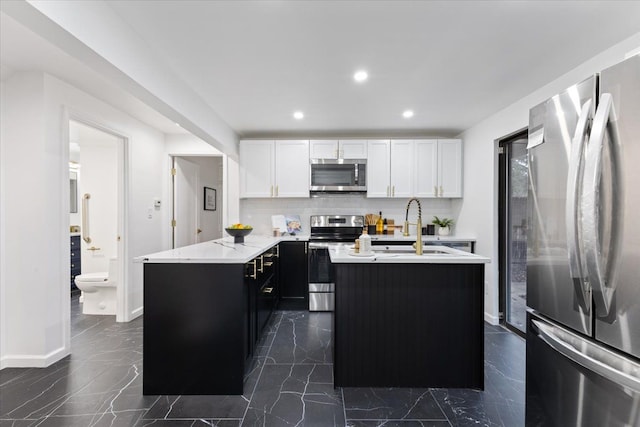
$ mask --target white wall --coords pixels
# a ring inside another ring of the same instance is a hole
[[[457,232],[461,234],[468,233],[477,233],[478,238],[476,248],[477,253],[491,258],[492,262],[487,265],[485,272],[485,320],[497,324],[499,311],[498,302],[498,169],[497,140],[528,126],[528,113],[530,108],[559,92],[601,70],[623,60],[626,54],[640,45],[640,32],[632,37],[614,46],[527,96],[462,133],[459,137],[464,140],[464,199],[454,202],[453,206],[458,219]]]
[[[81,273],[106,272],[109,267],[109,259],[118,255],[118,247],[117,243],[118,229],[118,148],[117,144],[122,143],[118,137],[110,136],[111,142],[100,142],[88,140],[80,140],[80,163],[81,167],[78,182],[80,195],[89,194],[89,230],[82,230],[92,239],[90,244],[81,239]],[[89,251],[88,247],[97,247],[101,250]]]
[[[125,296],[125,309],[121,321],[127,321],[142,313],[142,265],[132,263],[132,257],[163,250],[160,214],[147,219],[147,209],[162,192],[162,166],[164,158],[164,134],[51,76],[38,72],[19,72],[4,81],[2,117],[2,193],[0,197],[3,209],[4,229],[0,238],[2,247],[11,249],[2,251],[0,261],[2,300],[0,304],[2,315],[0,367],[15,366],[47,366],[68,354],[70,350],[69,288],[68,139],[68,120],[63,113],[68,110],[74,118],[100,125],[128,138],[126,158],[129,166],[126,184],[128,192],[128,227],[124,243],[127,265],[128,290]]]

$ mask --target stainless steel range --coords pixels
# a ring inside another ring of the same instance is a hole
[[[329,256],[329,248],[341,245],[351,245],[362,233],[365,218],[361,215],[312,215],[310,221],[309,260],[309,311],[333,311],[335,302],[334,295],[335,286],[333,268]]]

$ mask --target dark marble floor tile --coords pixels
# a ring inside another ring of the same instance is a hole
[[[143,419],[213,419],[234,418],[241,419],[244,415],[250,400],[250,397],[227,395],[214,396],[196,395],[185,395],[181,396],[161,396],[148,412],[143,415]]]
[[[414,420],[410,421],[380,420],[369,420],[365,421],[361,420],[347,420],[346,427],[450,427],[451,425],[448,420],[434,421],[426,421]]]
[[[432,395],[429,389],[395,388],[343,388],[345,411],[348,420],[427,420],[431,421],[448,420]]]
[[[109,366],[103,363],[86,361],[73,363],[67,358],[49,367],[41,369],[34,369],[19,379],[2,388],[0,403],[0,418],[39,418],[48,414],[69,398],[82,390],[108,370]]]
[[[204,426],[212,427],[239,427],[241,422],[239,419],[235,420],[231,419],[224,420],[208,419],[173,420],[165,420],[161,419],[153,420],[148,420],[144,419],[135,424],[135,427],[178,427],[206,427]]]
[[[314,426],[345,426],[345,420],[341,392],[333,388],[332,365],[291,364],[289,365],[265,365],[259,382],[244,420],[243,426],[254,426],[258,425],[275,426],[295,425]]]
[[[138,318],[130,322],[126,323],[112,324],[98,330],[90,330],[85,333],[80,335],[72,341],[72,358],[75,359],[111,362],[122,364],[140,362],[142,359],[142,353],[143,325],[142,318]]]
[[[524,403],[511,402],[506,400],[502,401],[496,400],[485,392],[461,389],[432,389],[433,394],[443,409],[448,418],[453,425],[466,426],[478,426],[476,425],[508,427],[524,426]]]
[[[332,348],[331,313],[311,313],[304,311],[292,311],[283,313],[267,359],[267,364],[278,363],[307,363],[311,364],[332,363]]]

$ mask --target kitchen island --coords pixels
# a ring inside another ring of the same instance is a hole
[[[337,387],[413,387],[484,388],[483,314],[484,310],[484,265],[489,259],[454,249],[437,246],[424,246],[424,255],[417,255],[405,247],[389,247],[365,257],[340,248],[329,252],[336,271],[334,333],[334,380]]]

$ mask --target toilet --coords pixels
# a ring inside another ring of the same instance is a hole
[[[109,272],[88,273],[79,275],[75,277],[75,285],[82,291],[83,299],[83,314],[94,315],[116,315],[116,297],[117,275],[117,258],[111,258],[109,262]]]

